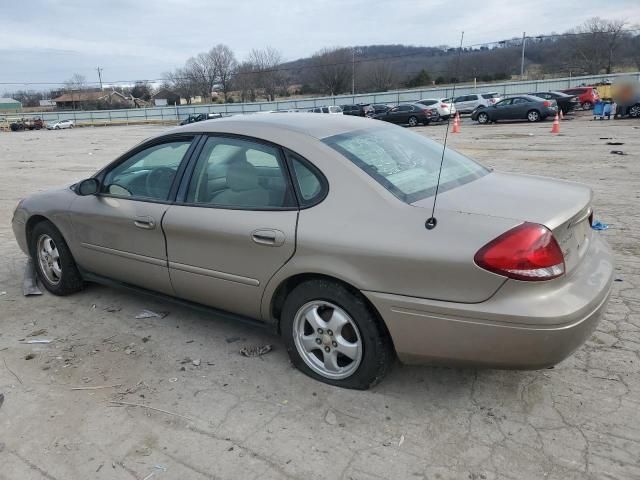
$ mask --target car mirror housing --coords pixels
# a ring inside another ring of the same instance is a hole
[[[97,178],[90,178],[83,180],[76,185],[75,191],[77,195],[84,196],[94,195],[99,192],[100,183]]]

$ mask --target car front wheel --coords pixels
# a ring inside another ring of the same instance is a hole
[[[527,118],[529,122],[536,122],[540,120],[541,118],[540,114],[539,112],[535,110],[532,110],[527,113]]]
[[[54,225],[46,220],[35,225],[30,238],[30,250],[38,276],[47,290],[56,295],[68,295],[83,289],[84,283],[71,253],[63,237]]]
[[[296,287],[288,296],[283,307],[281,321],[281,333],[292,363],[305,374],[322,382],[345,388],[358,389],[366,389],[376,384],[383,378],[393,361],[393,349],[387,332],[375,313],[360,294],[352,292],[344,286],[336,282],[322,279],[305,282]]]
[[[479,124],[487,124],[489,121],[489,117],[487,113],[479,113],[477,117],[477,120]]]

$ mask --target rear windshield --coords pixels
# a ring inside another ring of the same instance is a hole
[[[497,93],[488,93],[486,94],[482,94],[482,97],[485,99],[497,98],[500,95]]]
[[[408,204],[432,196],[435,192],[443,149],[442,145],[423,136],[395,126],[386,126],[377,128],[349,132],[323,139],[323,142],[345,156],[398,198]],[[448,148],[443,160],[439,191],[443,192],[479,178],[488,173],[487,169],[468,158]]]

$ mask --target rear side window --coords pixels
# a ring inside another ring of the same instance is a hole
[[[435,100],[425,100],[423,101],[417,102],[423,105],[428,106],[436,104],[438,102]]]
[[[486,94],[482,94],[482,97],[485,99],[489,99],[498,97],[498,94],[496,93],[490,93]]]
[[[278,149],[272,146],[246,139],[222,137],[210,137],[206,142],[196,164],[188,189],[186,202],[191,204],[211,206],[222,208],[258,210],[263,209],[276,209],[293,207],[295,203],[286,172]]]
[[[316,204],[324,198],[328,189],[327,182],[318,170],[297,154],[293,152],[287,151],[286,154],[292,166],[298,193],[299,201],[301,207],[308,207]]]

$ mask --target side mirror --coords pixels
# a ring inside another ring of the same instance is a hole
[[[95,178],[89,178],[84,180],[83,180],[76,185],[75,191],[77,195],[84,196],[95,195],[99,190],[100,186],[100,182]]]

